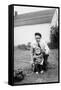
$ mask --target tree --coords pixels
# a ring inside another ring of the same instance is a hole
[[[57,26],[54,27],[54,26],[51,27],[50,36],[50,43],[48,44],[51,49],[57,49],[58,48],[59,38],[59,30]]]

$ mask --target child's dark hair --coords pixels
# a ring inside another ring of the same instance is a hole
[[[35,36],[38,35],[41,37],[43,36],[41,34],[37,32],[36,34],[35,32]]]

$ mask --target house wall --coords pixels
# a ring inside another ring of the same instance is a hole
[[[50,40],[50,30],[49,25],[51,24],[47,23],[45,24],[29,25],[27,26],[14,27],[14,44],[15,46],[21,44],[27,44],[29,42],[33,42],[34,40],[34,33],[36,32],[40,32],[42,35],[44,41],[49,42]]]

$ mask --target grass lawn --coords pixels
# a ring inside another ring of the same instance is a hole
[[[49,64],[48,66],[48,70],[42,74],[38,74],[38,75],[34,73],[31,69],[31,62],[30,64],[31,59],[30,55],[30,51],[24,50],[22,50],[17,48],[15,49],[14,50],[14,70],[21,69],[24,71],[25,75],[25,76],[24,80],[23,80],[19,82],[14,83],[17,84],[32,83],[37,83],[50,82],[58,82],[58,50],[51,50],[49,56],[48,60]]]

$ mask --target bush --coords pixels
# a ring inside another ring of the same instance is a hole
[[[21,44],[23,45],[18,45],[18,48],[24,50],[28,49],[27,48],[25,44]]]
[[[50,43],[48,43],[49,48],[52,49],[57,49],[59,46],[58,47],[59,43],[59,31],[57,26],[54,27],[54,26],[51,27],[50,36]]]

